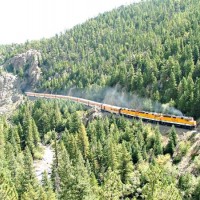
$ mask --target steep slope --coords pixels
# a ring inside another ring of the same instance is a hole
[[[181,136],[179,144],[177,146],[176,153],[175,151],[174,156],[175,160],[179,159],[181,160],[178,164],[178,169],[181,175],[187,172],[190,173],[194,174],[199,177],[200,173],[200,133],[195,131],[191,132],[187,132],[185,135]]]
[[[198,106],[200,102],[200,60],[199,62],[200,30],[199,22],[200,16],[200,2],[197,0],[150,0],[152,1],[143,2],[124,7],[105,13],[94,19],[89,20],[85,23],[50,39],[45,39],[38,41],[27,42],[23,45],[1,46],[1,55],[3,62],[17,53],[21,53],[26,52],[29,48],[40,50],[42,57],[41,64],[43,75],[37,90],[44,90],[60,92],[67,92],[71,87],[82,88],[86,88],[97,93],[105,86],[112,86],[119,84],[127,91],[144,96],[163,103],[169,103],[181,110],[185,114],[192,115],[196,117],[200,117],[200,107]]]
[[[11,111],[17,107],[21,102],[22,100],[22,96],[20,90],[20,82],[18,78],[12,74],[4,72],[1,72],[0,77],[0,114],[4,114]]]

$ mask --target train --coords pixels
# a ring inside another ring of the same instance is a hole
[[[104,111],[111,113],[122,115],[126,117],[137,118],[135,119],[140,119],[147,122],[156,123],[164,125],[170,125],[170,126],[174,125],[174,126],[188,129],[192,129],[196,128],[197,123],[196,122],[193,118],[194,117],[178,116],[172,115],[159,113],[143,111],[141,111],[134,109],[125,108],[97,102],[81,98],[71,96],[61,95],[43,93],[27,92],[24,93],[29,97],[49,98],[54,99],[65,99],[80,103],[90,107],[96,107]]]

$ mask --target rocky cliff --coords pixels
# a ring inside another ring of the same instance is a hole
[[[0,114],[4,114],[11,111],[16,108],[16,106],[20,104],[23,98],[22,97],[20,87],[20,82],[18,78],[12,74],[4,72],[1,72],[0,77]]]
[[[18,75],[23,79],[21,82],[21,87],[25,88],[28,87],[33,87],[39,80],[41,76],[41,70],[39,66],[40,65],[41,57],[41,53],[36,50],[32,50],[32,49],[24,53],[20,54],[17,55],[10,59],[4,64],[4,68],[9,71],[13,72],[13,73]]]
[[[3,66],[1,66],[0,73],[0,114],[3,114],[11,111],[16,108],[16,106],[20,104],[23,98],[22,97],[22,93],[21,91],[27,88],[32,89],[38,82],[41,76],[41,70],[39,66],[40,65],[41,57],[41,53],[35,50],[28,50],[27,52],[20,54],[17,55],[5,62]],[[10,73],[6,72],[8,71],[12,73]]]

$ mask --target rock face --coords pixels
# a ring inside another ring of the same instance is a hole
[[[2,72],[0,75],[0,114],[3,114],[13,110],[22,100],[22,96],[20,93],[20,84],[19,79],[15,76],[9,73]]]
[[[87,126],[88,123],[93,120],[98,118],[102,118],[103,116],[103,114],[100,109],[101,108],[93,107],[92,108],[88,110],[87,114],[84,116],[83,117],[83,121],[86,126]]]
[[[12,58],[5,63],[4,68],[8,68],[16,74],[19,74],[19,76],[23,76],[24,80],[22,84],[24,87],[27,86],[31,87],[32,86],[36,84],[40,78],[41,74],[41,70],[39,66],[39,64],[41,60],[41,53],[36,50],[28,50],[27,52],[20,54],[17,55]]]

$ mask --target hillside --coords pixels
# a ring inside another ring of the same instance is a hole
[[[195,132],[186,133],[178,136],[175,129],[171,128],[168,135],[162,136],[157,128],[146,125],[139,121],[129,120],[123,117],[105,116],[95,115],[94,110],[88,110],[80,104],[67,101],[58,101],[39,99],[34,102],[30,101],[26,101],[10,118],[10,123],[3,118],[0,118],[0,199],[20,199],[24,200],[35,199],[39,200],[43,199],[60,200],[79,200],[86,199],[101,200],[108,199],[112,200],[127,199],[166,200],[168,199],[175,200],[179,199],[196,200],[200,197],[199,189],[200,185],[200,164],[199,159],[200,153],[200,149],[199,145],[200,141],[199,133]],[[48,161],[46,155],[47,148],[42,156],[42,145],[51,146],[51,154],[54,154],[51,169],[49,166],[52,160],[48,155]],[[41,174],[44,169],[48,170],[49,175],[45,172]],[[96,116],[92,119],[91,115]]]
[[[40,99],[29,99],[21,94],[28,90],[42,92],[67,94],[117,105],[152,111],[181,115],[190,115],[199,120],[200,114],[200,0],[149,0],[112,10],[49,39],[44,39],[37,41],[28,41],[23,44],[0,45],[0,199],[5,200],[108,200],[200,200],[200,130],[186,131],[174,128],[147,124],[139,120],[130,119],[101,112],[95,108],[89,110],[86,106],[69,101]],[[9,115],[4,115],[9,111]]]
[[[106,87],[113,87],[118,85],[126,91],[140,96],[149,98],[153,101],[158,101],[162,103],[167,103],[181,110],[184,114],[193,116],[197,118],[200,116],[200,107],[198,106],[200,102],[200,60],[199,62],[200,30],[199,22],[200,16],[200,2],[197,0],[151,0],[116,9],[110,12],[102,14],[95,18],[62,33],[50,39],[45,39],[38,41],[28,41],[24,44],[20,45],[14,44],[0,47],[0,58],[1,64],[6,63],[4,67],[12,71],[13,67],[8,61],[16,55],[27,52],[30,49],[35,49],[41,52],[41,60],[39,64],[42,71],[42,77],[35,88],[40,91],[46,91],[62,93],[66,93],[71,88],[75,88],[79,91],[85,90],[79,95],[83,96],[90,92],[93,94],[100,94],[97,98],[102,98],[101,95]]]

